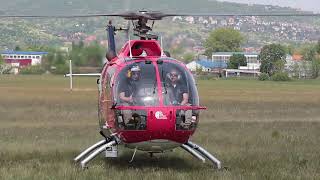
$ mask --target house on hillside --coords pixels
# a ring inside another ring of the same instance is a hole
[[[33,65],[37,65],[41,64],[43,56],[49,53],[47,52],[36,52],[18,51],[5,51],[1,52],[1,55],[4,60],[4,62],[12,66],[13,68],[13,72],[14,74],[18,74],[20,68]]]
[[[286,56],[286,62],[284,68],[284,69],[288,74],[290,77],[294,77],[301,78],[311,77],[312,73],[312,63],[304,60],[302,55],[297,53],[295,54]]]

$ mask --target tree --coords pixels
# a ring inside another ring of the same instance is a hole
[[[317,78],[319,76],[320,66],[320,58],[318,57],[314,59],[313,58],[312,65],[312,76],[313,78]]]
[[[1,54],[0,55],[0,65],[4,64],[4,60]]]
[[[176,46],[178,47],[174,47],[170,49],[171,56],[176,58],[180,58],[180,55],[183,54],[184,50],[184,48],[180,45]]]
[[[318,50],[320,51],[318,46],[320,46],[319,42],[318,44],[313,47],[311,47],[305,51],[303,56],[304,60],[311,63],[311,68],[312,78],[317,78],[319,76],[320,66],[320,60]]]
[[[303,55],[303,59],[307,61],[313,61],[315,59],[317,52],[315,47],[309,47],[309,48],[305,50]]]
[[[288,45],[286,46],[285,47],[286,53],[292,55],[295,53],[295,47],[292,45]]]
[[[81,40],[78,44],[74,43],[72,43],[72,49],[69,54],[69,59],[71,59],[74,65],[78,66],[82,66],[85,65],[86,61],[84,55],[84,45],[82,41]]]
[[[1,54],[0,56],[0,74],[9,74],[11,72],[12,66],[7,64],[5,64],[4,60]]]
[[[53,63],[55,64],[53,65],[65,65],[67,60],[68,60],[64,55],[63,53],[58,51],[59,52],[56,52],[55,58]]]
[[[246,58],[243,54],[233,54],[230,58],[229,63],[228,61],[228,65],[227,63],[229,69],[238,69],[239,66],[245,66],[247,65]]]
[[[320,53],[320,41],[319,39],[316,45],[316,51],[319,55]]]
[[[16,46],[15,49],[15,51],[21,51],[21,48],[18,46]]]
[[[233,52],[240,51],[240,47],[244,40],[244,38],[239,31],[235,30],[231,28],[220,28],[211,32],[209,36],[206,40],[204,45],[206,49],[206,52],[205,52],[207,56],[211,57],[213,51],[214,52],[222,52],[220,51],[229,52]]]
[[[279,44],[271,44],[269,45],[265,45],[262,49],[260,53],[259,58],[261,62],[260,71],[264,73],[268,73],[270,76],[274,74],[274,73],[282,70],[284,68],[282,68],[285,63],[286,52],[284,47]]]
[[[191,53],[187,53],[183,55],[183,59],[185,63],[188,63],[194,60],[195,56],[195,54]]]
[[[99,45],[97,42],[92,44],[87,47],[84,48],[84,56],[86,60],[86,63],[83,65],[90,66],[96,66],[94,67],[102,66],[102,63],[104,51]]]

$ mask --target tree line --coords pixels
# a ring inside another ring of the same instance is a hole
[[[306,44],[299,47],[295,47],[291,45],[271,44],[263,46],[261,50],[260,54],[258,58],[261,64],[260,69],[261,72],[270,77],[276,75],[282,74],[279,76],[288,76],[285,70],[286,58],[287,54],[292,55],[296,53],[301,54],[303,58],[302,67],[292,67],[292,69],[298,71],[302,68],[309,70],[312,78],[318,78],[320,71],[320,40],[317,44]],[[241,46],[245,39],[243,35],[240,32],[240,31],[229,28],[220,28],[211,32],[205,42],[204,45],[206,49],[205,54],[210,57],[213,52],[236,52],[241,51]],[[230,61],[228,63],[228,68],[232,69],[236,69],[240,66],[246,66],[246,57],[242,54],[235,53],[230,57]],[[298,66],[295,63],[294,66]]]
[[[15,50],[36,51],[44,51],[49,53],[47,55],[43,56],[41,64],[37,68],[33,67],[27,67],[20,72],[25,73],[33,73],[29,71],[37,71],[39,74],[43,72],[48,72],[56,74],[64,74],[68,72],[69,68],[69,60],[72,60],[73,66],[76,73],[78,68],[85,67],[101,67],[103,63],[104,56],[105,50],[96,42],[92,43],[88,45],[86,45],[81,41],[77,43],[73,42],[70,49],[64,49],[52,47],[42,46],[31,46],[23,49],[17,46]]]
[[[49,72],[58,74],[62,74],[68,72],[68,64],[70,59],[72,60],[75,70],[80,67],[88,66],[95,67],[101,67],[103,62],[105,51],[97,42],[92,43],[87,45],[80,41],[77,43],[72,43],[70,50],[63,50],[59,48],[43,46],[32,46],[24,48],[16,47],[16,50],[35,51],[48,51],[47,55],[43,57],[41,66],[37,67],[30,67],[24,70],[28,73],[30,71],[45,72]],[[260,63],[261,61],[260,71],[270,77],[276,74],[285,72],[286,54],[293,54],[296,52],[303,55],[304,62],[302,66],[309,66],[311,77],[316,78],[319,76],[320,66],[320,41],[316,44],[310,44],[299,47],[294,47],[290,45],[273,44],[265,45],[261,50],[259,57]],[[204,43],[205,50],[205,54],[210,57],[213,52],[237,52],[241,51],[241,46],[245,40],[245,38],[240,32],[240,31],[229,28],[220,28],[211,32]],[[242,54],[236,53],[230,57],[227,68],[236,69],[240,66],[246,66],[246,57]],[[196,57],[196,54],[186,53],[184,59],[190,61]],[[173,54],[179,54],[178,50],[171,52]],[[302,67],[293,67],[293,69],[298,69]]]

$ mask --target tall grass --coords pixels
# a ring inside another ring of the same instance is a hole
[[[97,132],[97,94],[95,78],[75,78],[75,89],[72,93],[68,89],[68,80],[58,76],[0,76],[0,179],[320,179],[320,144],[320,81],[296,81],[283,83],[242,80],[221,80],[199,81],[198,86],[202,104],[207,106],[208,110],[202,113],[199,127],[192,140],[217,156],[226,168],[222,170],[214,170],[210,163],[203,164],[182,150],[176,149],[172,152],[157,155],[151,159],[146,153],[138,152],[133,163],[128,163],[132,155],[132,151],[120,147],[120,158],[106,160],[101,156],[89,164],[90,168],[84,172],[72,163],[72,159],[84,148],[101,139]]]

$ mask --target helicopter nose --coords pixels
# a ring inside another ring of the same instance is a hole
[[[151,139],[165,139],[173,133],[174,129],[173,111],[172,110],[164,109],[155,109],[151,111],[150,110],[150,115],[149,128],[153,135],[152,137],[154,137]]]

